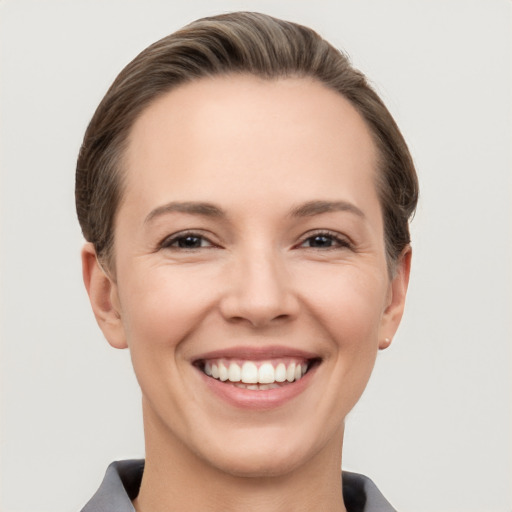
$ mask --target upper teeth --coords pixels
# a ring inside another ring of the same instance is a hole
[[[214,378],[222,381],[239,382],[250,384],[268,384],[276,382],[292,382],[301,378],[307,372],[307,362],[285,362],[273,363],[268,361],[255,363],[257,362],[247,361],[242,364],[232,361],[207,361],[204,366],[204,373]]]

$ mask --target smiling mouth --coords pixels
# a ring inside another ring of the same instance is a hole
[[[198,360],[195,365],[207,376],[223,383],[244,389],[253,390],[268,390],[277,389],[299,381],[307,372],[320,363],[320,359],[284,358],[259,361],[222,358],[218,359]]]

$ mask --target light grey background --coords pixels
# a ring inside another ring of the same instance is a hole
[[[143,456],[139,392],[131,370],[128,353],[110,349],[96,326],[82,286],[79,253],[82,241],[74,213],[73,194],[74,166],[84,129],[102,95],[121,68],[145,46],[198,17],[237,9],[258,10],[310,25],[351,55],[355,64],[371,77],[405,134],[417,163],[422,189],[420,208],[413,224],[414,266],[406,317],[392,347],[381,354],[365,396],[348,419],[344,458],[344,468],[369,474],[399,511],[512,511],[511,376],[512,301],[511,156],[511,2],[507,0],[416,0],[264,1],[212,0],[180,2],[148,0],[5,0],[0,3],[0,117],[1,338],[0,509],[4,512],[59,512],[79,510],[96,489],[110,460]]]

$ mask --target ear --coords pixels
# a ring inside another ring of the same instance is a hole
[[[84,282],[96,320],[105,337],[112,347],[122,349],[127,347],[126,338],[121,316],[117,285],[111,276],[108,275],[99,263],[93,244],[87,242],[83,248],[81,253],[82,261],[82,270]]]
[[[400,255],[396,265],[394,273],[390,281],[387,297],[386,305],[381,322],[379,337],[379,349],[385,349],[390,345],[400,323],[404,309],[410,273],[412,254],[411,246],[407,246]]]

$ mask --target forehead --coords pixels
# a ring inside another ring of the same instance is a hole
[[[238,75],[202,79],[182,86],[158,98],[141,114],[132,127],[125,156],[127,192],[142,197],[151,190],[154,201],[169,201],[162,181],[173,181],[175,192],[192,190],[195,194],[204,193],[207,200],[209,185],[222,183],[228,197],[235,183],[243,180],[249,190],[262,192],[281,183],[287,183],[286,191],[297,196],[317,193],[323,196],[334,186],[340,185],[350,192],[351,185],[360,185],[373,188],[376,163],[376,149],[366,124],[358,112],[343,96],[311,78],[262,79],[252,76]]]

